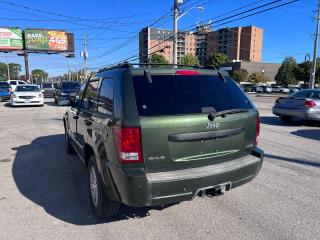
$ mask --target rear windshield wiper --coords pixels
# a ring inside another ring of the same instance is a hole
[[[225,117],[225,115],[230,114],[234,114],[238,113],[249,112],[249,109],[229,109],[231,110],[227,110],[218,112],[210,113],[208,117],[209,117],[209,120],[214,120],[214,118],[218,117],[222,116],[220,117]]]

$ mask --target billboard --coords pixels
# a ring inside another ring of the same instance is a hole
[[[27,50],[34,51],[59,52],[68,52],[68,37],[66,32],[64,31],[51,30],[39,29],[27,29],[24,31],[25,39],[25,46]]]
[[[10,51],[17,50],[22,50],[23,48],[22,30],[19,28],[13,27],[9,27],[11,28],[0,28],[0,51],[3,50],[12,50]]]

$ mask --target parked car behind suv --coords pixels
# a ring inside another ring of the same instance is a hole
[[[22,85],[27,84],[25,81],[19,80],[8,80],[7,82],[9,83],[12,89],[12,91],[14,91],[18,85]]]
[[[256,146],[260,125],[258,111],[227,73],[197,68],[175,68],[170,65],[165,68],[134,67],[124,64],[117,67],[101,70],[80,88],[76,101],[66,112],[63,118],[65,130],[65,142],[68,153],[76,152],[88,168],[90,196],[91,205],[97,217],[107,217],[117,214],[121,203],[135,207],[151,206],[169,204],[190,200],[197,196],[216,196],[251,181],[259,172],[263,159],[263,151]]]
[[[53,98],[55,94],[56,89],[55,88],[53,83],[48,82],[46,83],[42,83],[41,86],[42,91],[43,89],[43,94],[45,98]]]
[[[9,83],[8,82],[0,81],[0,102],[7,100],[11,99],[10,98],[11,92],[12,94],[12,89]]]
[[[276,100],[273,109],[273,114],[274,114],[280,117],[282,121],[286,122],[290,122],[294,117],[296,117],[307,120],[311,120],[320,121],[320,89],[306,89],[297,92],[287,97],[281,97]]]
[[[63,81],[58,84],[54,95],[55,103],[61,105],[67,105],[74,101],[75,98],[78,91],[79,91],[80,85],[78,82],[74,81]]]

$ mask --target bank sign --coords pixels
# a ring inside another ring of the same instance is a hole
[[[27,50],[55,52],[64,52],[68,51],[68,40],[67,33],[63,31],[48,30],[38,29],[27,29],[24,31],[25,35],[25,45]]]
[[[18,28],[0,28],[0,51],[3,50],[22,50],[23,48],[22,30]]]

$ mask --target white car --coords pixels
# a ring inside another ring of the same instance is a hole
[[[43,106],[44,104],[44,98],[43,94],[38,85],[35,85],[25,84],[23,85],[18,85],[15,90],[13,94],[11,95],[11,99],[10,101],[12,106],[27,106],[31,105],[38,106]]]
[[[23,85],[28,84],[24,81],[20,80],[9,80],[7,81],[11,86],[12,91],[14,91],[18,85]]]

